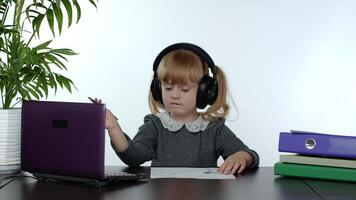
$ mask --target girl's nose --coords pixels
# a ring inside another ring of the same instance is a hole
[[[171,96],[173,98],[180,98],[180,96],[179,89],[177,88],[173,88],[173,90]]]

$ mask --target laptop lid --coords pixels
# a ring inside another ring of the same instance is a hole
[[[22,131],[21,148],[21,166],[23,171],[27,171],[36,174],[49,174],[61,176],[81,177],[84,178],[102,180],[104,179],[105,136],[105,104],[62,102],[38,101],[24,101],[22,107],[22,118],[21,127]]]

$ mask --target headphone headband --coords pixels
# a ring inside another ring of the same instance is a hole
[[[207,64],[211,71],[213,75],[213,77],[206,75],[203,76],[199,84],[196,100],[196,107],[200,109],[204,109],[208,105],[212,105],[217,98],[218,90],[218,84],[215,78],[216,71],[216,67],[212,59],[207,52],[198,46],[190,43],[178,43],[169,46],[162,50],[158,55],[154,61],[153,66],[154,75],[153,79],[151,83],[150,90],[155,101],[160,102],[163,106],[162,90],[161,81],[158,79],[156,71],[161,60],[164,56],[173,51],[181,49],[188,50],[194,53]]]
[[[173,51],[176,50],[182,49],[191,51],[197,55],[205,62],[206,62],[212,73],[215,78],[216,70],[216,68],[214,62],[208,53],[200,47],[196,45],[189,43],[177,43],[167,47],[160,52],[154,61],[153,66],[153,70],[155,74],[161,60],[164,56]]]

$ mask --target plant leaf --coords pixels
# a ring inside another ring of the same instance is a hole
[[[61,75],[62,80],[65,87],[70,93],[72,93],[71,84],[70,85],[71,81],[71,80],[67,78],[66,77]]]
[[[52,49],[48,52],[52,52],[66,55],[75,55],[79,54],[70,49],[64,48],[60,49]]]
[[[45,16],[46,15],[41,14],[37,16],[32,22],[32,24],[34,32],[37,32],[37,36],[39,37],[39,32],[41,24]]]
[[[53,8],[56,18],[57,21],[59,34],[61,34],[62,30],[63,20],[63,16],[62,11],[58,5],[57,7],[57,3],[55,4],[53,4]]]
[[[29,83],[29,86],[34,90],[37,95],[38,98],[36,99],[39,99],[39,97],[43,97],[43,95],[40,89],[39,90],[39,85],[33,83]]]
[[[56,2],[55,2],[58,7],[60,7],[61,3],[61,0],[56,0]]]
[[[37,16],[41,14],[39,11],[31,9],[31,6],[28,6],[26,9],[26,17],[30,22],[31,20],[31,18],[35,18]]]
[[[56,57],[50,54],[47,54],[45,55],[46,59],[47,59],[57,66],[61,69],[63,70],[63,69],[67,70],[66,66]]]
[[[48,96],[48,85],[45,74],[43,73],[41,73],[38,79],[38,80],[40,84],[41,89],[44,91],[46,99]]]
[[[97,8],[97,6],[94,0],[89,0],[92,5],[96,8]]]
[[[47,20],[53,35],[55,38],[54,23],[54,14],[52,9],[48,9],[46,13]]]
[[[61,88],[63,88],[63,83],[60,75],[55,73],[54,72],[56,82],[60,85]]]
[[[32,49],[35,51],[41,50],[42,49],[46,49],[48,46],[52,41],[53,40],[48,40],[50,41],[47,41],[39,45]]]
[[[77,18],[76,23],[78,23],[81,17],[81,9],[79,4],[77,0],[73,0],[73,4],[76,8],[77,12]]]
[[[47,77],[48,77],[49,83],[51,84],[51,88],[53,88],[54,86],[55,91],[55,95],[57,91],[57,83],[55,77],[53,73],[49,73]]]
[[[72,17],[73,13],[72,10],[72,6],[70,2],[68,1],[70,0],[62,0],[62,2],[66,10],[68,17],[68,27],[70,27],[72,23]]]
[[[39,95],[37,94],[35,90],[28,86],[24,86],[25,89],[33,96],[37,99],[39,99]],[[30,95],[29,98],[31,98]]]

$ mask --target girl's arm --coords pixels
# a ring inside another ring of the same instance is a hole
[[[106,109],[105,116],[105,127],[108,131],[111,141],[114,145],[116,149],[120,152],[121,152],[125,151],[128,147],[128,145],[129,143],[118,122],[118,118],[108,109]],[[94,102],[92,103],[101,104],[102,102],[102,100],[97,98],[94,99],[90,97],[88,97],[90,101]]]
[[[126,150],[128,147],[129,142],[128,141],[119,124],[117,120],[117,117],[108,109],[106,109],[106,117],[105,126],[108,131],[111,141],[118,151],[118,152],[122,152]]]
[[[116,147],[116,145],[112,140],[112,145],[116,153],[123,162],[130,166],[138,166],[145,162],[153,159],[154,154],[156,146],[157,136],[157,132],[153,121],[154,115],[149,115],[144,118],[144,125],[140,126],[138,131],[132,141],[124,132],[123,134],[127,142],[125,150],[120,152]]]

